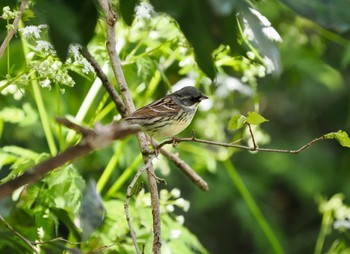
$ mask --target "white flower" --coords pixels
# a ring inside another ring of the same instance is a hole
[[[153,6],[150,4],[146,2],[141,2],[140,5],[136,6],[135,8],[136,16],[142,18],[147,19],[151,19],[151,16],[154,11]]]
[[[16,11],[12,12],[9,6],[5,6],[4,8],[3,6],[3,15],[2,13],[1,18],[5,19],[6,20],[13,19],[18,15],[18,11]]]
[[[176,221],[180,224],[183,225],[184,221],[185,221],[184,216],[180,215],[176,217]]]
[[[174,212],[175,209],[173,205],[169,204],[168,205],[167,204],[165,208],[167,212]]]
[[[39,39],[40,38],[41,28],[45,27],[43,26],[37,26],[31,25],[23,28],[19,29],[22,34],[25,38],[30,38],[32,35],[35,39]]]
[[[343,220],[336,220],[333,225],[334,229],[350,229],[350,221],[345,219]]]
[[[269,74],[271,74],[274,70],[275,72],[275,66],[271,59],[266,56],[265,55],[263,59],[266,69],[266,73]]]
[[[180,234],[181,236],[182,231],[178,229],[174,229],[170,231],[171,238],[175,239],[178,238],[179,238]]]
[[[249,59],[254,60],[255,58],[255,53],[251,51],[249,51],[246,53]]]
[[[44,88],[48,88],[50,91],[51,87],[51,84],[50,86],[51,82],[48,78],[44,80],[39,82],[40,86],[42,86]]]
[[[175,188],[171,190],[170,194],[175,198],[179,198],[181,194],[180,190],[176,188]]]
[[[53,45],[47,41],[39,40],[37,40],[36,50],[41,52],[50,54],[54,55],[56,54],[56,50],[55,52]]]
[[[176,200],[175,203],[177,206],[182,207],[185,212],[187,212],[189,210],[190,206],[190,202],[185,200],[186,199],[180,198]]]

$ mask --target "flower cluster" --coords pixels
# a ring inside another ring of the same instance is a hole
[[[168,190],[164,189],[163,188],[160,192],[160,196],[161,212],[164,213],[169,213],[174,212],[175,208],[175,206],[182,209],[183,211],[187,212],[189,209],[190,205],[189,201],[186,200],[181,197],[180,198],[181,193],[179,189],[174,188],[174,189],[169,192]],[[145,193],[143,188],[138,195],[136,201],[136,207],[150,206],[150,198],[149,193]],[[181,220],[183,219],[178,219]]]
[[[7,20],[16,19],[14,18],[18,15],[18,11],[11,11],[10,7],[9,6],[5,6],[4,8],[3,6],[3,12],[1,16],[2,19]]]
[[[44,32],[48,30],[48,25],[43,25],[35,26],[31,25],[20,29],[22,36],[34,44],[31,51],[27,54],[27,58],[28,66],[37,73],[41,87],[51,89],[53,84],[63,85],[72,87],[76,84],[70,75],[69,76],[68,70],[80,71],[85,74],[93,73],[94,71],[91,65],[79,52],[79,45],[71,45],[68,53],[68,57],[65,63],[62,63],[58,57],[53,45],[45,39]],[[63,88],[60,92],[64,92]]]
[[[331,216],[331,220],[333,224],[333,228],[338,231],[342,232],[345,230],[350,230],[350,207],[346,205],[343,203],[344,197],[344,196],[340,194],[336,194],[331,198],[327,201],[322,201],[319,208],[320,212],[324,214],[324,216],[327,214]]]

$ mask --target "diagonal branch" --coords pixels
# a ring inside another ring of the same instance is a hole
[[[114,123],[107,125],[96,125],[94,129],[88,129],[77,125],[64,118],[57,119],[60,123],[70,127],[82,133],[83,137],[79,144],[69,148],[63,152],[42,162],[28,170],[22,175],[5,183],[0,186],[0,198],[10,195],[15,190],[29,183],[37,181],[49,172],[61,166],[70,161],[88,154],[93,151],[110,145],[114,140],[121,139],[140,130],[138,126],[127,125],[122,123]]]
[[[83,47],[80,47],[79,49],[81,53],[90,63],[93,67],[97,75],[100,79],[107,92],[108,92],[111,98],[115,104],[120,114],[124,117],[126,116],[126,109],[124,104],[119,95],[110,82],[100,66],[96,60],[90,53],[87,48]]]
[[[128,115],[135,111],[135,107],[127,84],[124,76],[119,57],[116,50],[116,41],[115,24],[118,18],[109,1],[107,0],[97,0],[105,16],[107,24],[107,40],[106,45],[113,71],[115,75],[125,104]],[[144,164],[149,166],[147,169],[147,176],[151,198],[153,222],[153,232],[154,236],[153,243],[153,253],[156,254],[160,253],[161,241],[160,207],[159,200],[157,183],[152,163],[151,164],[152,158],[147,139],[145,134],[140,131],[137,135],[140,149],[144,160]]]
[[[0,47],[0,59],[1,59],[9,43],[14,35],[16,34],[18,26],[24,11],[27,5],[28,0],[23,0],[20,6],[18,15],[17,16],[14,20],[12,26],[13,26],[11,30],[8,33]]]

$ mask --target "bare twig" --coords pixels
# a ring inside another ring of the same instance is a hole
[[[136,110],[127,84],[124,76],[119,57],[116,51],[116,43],[115,24],[118,18],[109,1],[107,0],[97,0],[102,9],[106,19],[107,25],[107,40],[106,44],[113,71],[116,77],[126,108],[127,113],[130,114]],[[147,169],[147,176],[151,198],[153,221],[153,231],[154,235],[153,246],[153,253],[156,254],[160,253],[161,241],[161,237],[160,210],[158,192],[157,181],[153,176],[155,175],[152,163],[151,162],[152,159],[146,136],[144,133],[140,132],[137,135],[141,152],[143,156],[145,165],[150,165]]]
[[[0,59],[1,59],[9,43],[14,35],[16,34],[19,23],[21,19],[23,13],[27,5],[28,0],[23,0],[20,6],[19,11],[17,16],[14,20],[12,26],[13,26],[8,33],[0,47]]]
[[[207,140],[199,139],[193,136],[194,137],[186,138],[179,138],[175,137],[169,140],[167,140],[158,145],[157,149],[159,149],[165,145],[168,144],[173,144],[174,142],[178,143],[185,142],[194,142],[207,144],[216,146],[227,147],[237,148],[251,151],[270,152],[284,153],[297,154],[301,152],[313,144],[319,141],[324,140],[326,140],[324,136],[319,137],[312,140],[298,149],[294,150],[282,149],[267,148],[253,147],[241,145],[233,143],[226,143]]]
[[[21,234],[14,229],[0,214],[0,220],[3,225],[9,230],[13,233],[24,242],[29,246],[34,253],[39,254],[39,250],[31,241],[26,238]]]
[[[126,116],[126,109],[123,102],[120,97],[119,95],[110,82],[100,66],[95,59],[90,53],[87,48],[83,47],[79,47],[81,53],[90,63],[93,67],[97,75],[100,79],[107,92],[108,92],[111,98],[115,104],[120,114],[124,117]]]
[[[253,146],[252,150],[256,151],[255,150],[257,149],[257,145],[255,141],[254,135],[250,124],[247,123],[247,124],[250,134],[252,141]]]
[[[138,179],[141,175],[145,169],[146,169],[150,166],[152,161],[150,159],[149,163],[146,164],[138,170],[129,186],[128,185],[127,191],[126,198],[124,206],[125,211],[126,215],[126,219],[129,227],[130,233],[131,236],[134,244],[135,249],[137,254],[141,254],[140,250],[138,246],[136,236],[132,226],[130,217],[129,208],[129,200],[132,195],[133,195],[132,190],[134,187]]]
[[[0,186],[0,198],[10,195],[16,189],[24,185],[38,180],[46,174],[56,168],[72,160],[85,155],[93,151],[107,146],[113,142],[114,140],[123,138],[128,135],[135,133],[140,130],[138,126],[132,126],[121,123],[113,123],[109,125],[99,125],[95,126],[95,129],[88,129],[77,125],[66,119],[64,120],[61,118],[58,120],[68,126],[74,126],[74,129],[83,133],[83,137],[79,144],[69,148],[56,156],[44,161],[28,170],[24,174],[1,185]]]

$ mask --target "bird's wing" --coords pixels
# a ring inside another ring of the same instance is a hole
[[[135,111],[130,117],[127,118],[131,119],[150,118],[155,117],[168,116],[172,116],[177,114],[180,109],[180,106],[175,103],[169,96],[160,99]]]

